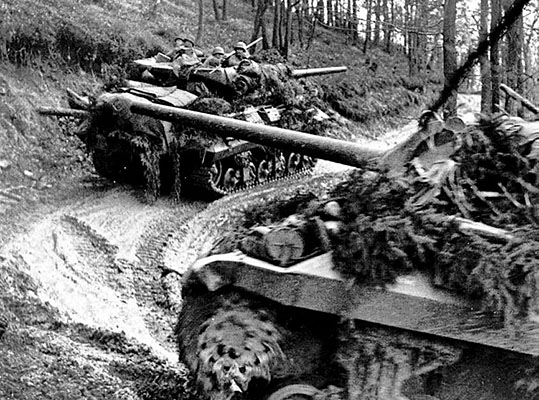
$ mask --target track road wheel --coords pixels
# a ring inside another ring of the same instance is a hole
[[[274,162],[275,168],[274,167],[275,173],[275,177],[278,178],[284,177],[286,174],[286,163],[287,165],[286,159],[283,153],[279,151],[275,154],[275,158]]]
[[[240,175],[240,171],[233,168],[228,168],[224,176],[223,181],[223,186],[225,190],[229,192],[233,191],[239,187],[241,180]]]
[[[288,156],[287,165],[287,169],[289,174],[292,174],[300,171],[302,166],[302,157],[300,154],[296,153],[292,153]]]
[[[222,165],[220,161],[216,161],[218,162],[213,163],[211,167],[210,168],[210,178],[214,185],[218,185],[221,180],[222,174]]]
[[[245,167],[243,173],[243,185],[246,187],[250,187],[255,185],[257,181],[257,168],[254,163],[250,162],[246,169]]]
[[[309,156],[303,156],[303,166],[306,168],[312,168],[314,167],[316,163],[316,159]]]
[[[316,395],[321,393],[318,389],[313,386],[306,384],[292,384],[283,387],[277,390],[270,395],[266,400],[309,400],[313,399]]]
[[[263,183],[269,180],[271,173],[271,166],[269,161],[267,160],[261,160],[257,168],[256,176],[259,183]]]

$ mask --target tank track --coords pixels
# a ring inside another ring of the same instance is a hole
[[[427,374],[437,369],[454,363],[460,358],[460,351],[453,346],[405,333],[389,332],[383,328],[350,326],[340,322],[338,317],[283,306],[239,291],[227,290],[209,292],[200,289],[186,293],[176,329],[181,358],[196,375],[196,379],[204,396],[212,400],[228,399],[235,394],[244,399],[284,400],[289,399],[347,399],[368,400],[437,399],[426,394],[423,389],[423,381],[414,383],[410,397],[404,397],[401,392],[405,383],[411,378]]]
[[[343,321],[337,316],[283,306],[236,289],[222,289],[216,292],[209,292],[202,287],[187,286],[176,330],[181,357],[195,375],[203,396],[212,400],[240,399],[291,400],[296,399],[319,400],[325,399],[338,400],[513,400],[520,399],[515,385],[530,367],[530,363],[518,355],[461,342],[450,341],[417,333],[355,321]]]
[[[334,327],[338,318],[313,319],[311,314],[299,315],[296,310],[291,310],[240,291],[230,290],[221,290],[217,292],[209,292],[200,288],[194,291],[188,290],[183,299],[183,305],[175,330],[181,358],[196,375],[196,380],[205,397],[214,400],[228,399],[233,394],[242,393],[244,399],[261,399],[295,379],[301,376],[301,381],[312,385],[316,382],[324,382],[326,370],[331,363],[327,361],[328,349],[337,340],[329,326]]]
[[[268,176],[261,179],[257,169],[254,165],[249,168],[253,168],[253,179],[246,180],[239,178],[237,184],[231,185],[224,184],[226,177],[220,177],[217,183],[212,172],[212,167],[205,166],[201,166],[190,173],[187,179],[187,185],[193,193],[201,193],[207,198],[214,200],[228,195],[246,190],[269,183],[309,175],[313,170],[316,164],[316,160],[305,156],[293,153],[284,154],[286,159],[296,156],[300,158],[299,168],[289,168],[289,161],[281,173],[273,172]],[[236,165],[236,171],[243,168],[240,166]],[[257,164],[260,166],[260,162],[268,160],[258,160]],[[221,170],[221,174],[227,173]],[[226,161],[231,160],[228,157]],[[277,161],[271,160],[275,163]]]

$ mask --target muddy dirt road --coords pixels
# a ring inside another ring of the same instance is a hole
[[[99,192],[88,190],[58,205],[39,208],[33,212],[24,232],[15,235],[0,248],[0,288],[2,292],[0,307],[5,332],[0,335],[0,364],[6,367],[0,370],[0,399],[65,398],[166,398],[192,391],[185,367],[178,362],[173,328],[181,302],[180,278],[182,274],[200,254],[210,249],[214,239],[227,230],[245,207],[275,196],[285,196],[303,188],[322,191],[343,176],[344,167],[324,162],[314,176],[274,183],[246,192],[239,193],[212,203],[186,199],[178,204],[163,198],[151,205],[143,203],[134,190],[118,187]],[[331,175],[324,175],[329,168]]]

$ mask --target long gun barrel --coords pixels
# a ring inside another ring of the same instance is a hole
[[[291,76],[294,78],[300,78],[312,76],[331,74],[339,73],[348,71],[346,66],[338,66],[336,67],[327,67],[317,68],[299,69],[291,71]]]
[[[220,135],[244,140],[258,144],[298,152],[313,157],[332,161],[355,167],[363,167],[370,161],[384,155],[387,151],[376,148],[371,148],[346,141],[275,127],[252,123],[234,119],[208,114],[172,107],[143,102],[134,100],[131,104],[130,108],[132,112],[188,126],[205,129]]]
[[[62,117],[66,116],[68,117],[87,118],[90,116],[90,112],[85,110],[66,108],[42,107],[37,108],[37,112],[42,115],[55,116]]]

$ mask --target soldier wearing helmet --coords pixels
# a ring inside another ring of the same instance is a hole
[[[180,56],[175,59],[172,64],[173,72],[176,76],[178,78],[176,83],[181,89],[186,89],[189,81],[190,74],[193,68],[200,65],[201,61],[195,52],[194,45],[195,44],[194,40],[191,36],[187,36],[183,38],[183,45],[181,48],[182,51]]]
[[[211,56],[207,58],[203,65],[205,67],[217,67],[221,66],[222,63],[225,55],[224,50],[221,46],[217,46],[212,50],[212,54]]]
[[[182,50],[184,43],[184,39],[179,36],[174,39],[174,48],[168,52],[167,51],[166,56],[170,58],[171,61],[175,60],[176,58],[180,56],[183,50]]]
[[[201,62],[196,53],[194,48],[195,42],[193,37],[188,35],[183,38],[183,44],[181,48],[181,55],[174,60],[174,64],[176,64],[179,68],[188,67],[192,67],[201,64]]]
[[[242,60],[250,58],[250,55],[248,51],[247,46],[244,42],[240,41],[234,47],[234,53],[224,61],[223,66],[230,67],[239,65]]]

